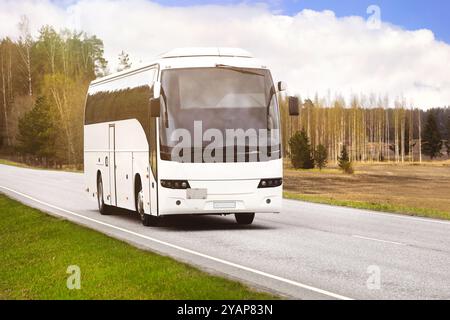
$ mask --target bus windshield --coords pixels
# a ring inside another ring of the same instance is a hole
[[[210,68],[191,68],[164,70],[161,77],[162,89],[162,105],[160,121],[160,132],[161,158],[165,160],[173,160],[171,154],[174,148],[181,140],[191,139],[191,144],[184,143],[182,152],[192,153],[203,149],[214,140],[217,147],[224,149],[223,156],[225,162],[227,150],[243,146],[243,153],[248,155],[240,160],[235,156],[227,160],[232,161],[262,161],[263,157],[249,158],[248,153],[259,154],[266,151],[260,147],[265,145],[271,154],[275,154],[276,159],[280,157],[279,129],[279,119],[277,99],[270,72],[265,69],[241,68],[222,65]],[[184,161],[201,161],[205,162],[205,159],[184,157]],[[223,141],[216,141],[219,135]]]

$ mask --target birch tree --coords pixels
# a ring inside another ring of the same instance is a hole
[[[0,60],[1,68],[2,91],[2,93],[4,122],[5,134],[8,147],[10,144],[10,140],[9,131],[8,127],[9,127],[8,115],[7,96],[6,86],[5,77],[4,56],[3,52],[1,52]]]
[[[422,163],[422,133],[421,116],[421,112],[419,108],[418,111],[418,128],[419,134],[418,132],[419,148],[419,162]]]
[[[23,15],[20,21],[18,26],[20,31],[19,44],[19,51],[22,61],[24,67],[24,71],[27,78],[28,94],[31,98],[32,94],[33,96],[32,81],[31,49],[33,45],[33,39],[30,33],[29,24],[29,20],[27,16]]]

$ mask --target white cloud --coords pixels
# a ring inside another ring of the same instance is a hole
[[[69,1],[66,7],[56,5],[50,1],[0,1],[0,38],[7,35],[18,36],[17,24],[21,15],[26,14],[30,19],[33,30],[44,24],[81,29],[98,36],[104,40],[106,57],[114,69],[119,51],[126,50],[134,62],[147,61],[152,57],[175,47],[192,46],[233,46],[245,48],[267,62],[271,68],[275,78],[287,81],[291,92],[312,96],[317,92],[324,96],[329,91],[346,95],[364,93],[388,94],[392,97],[402,96],[423,108],[450,104],[450,45],[437,41],[430,30],[409,31],[383,22],[379,30],[370,30],[362,17],[351,17],[337,18],[332,11],[317,12],[310,10],[303,10],[293,17],[281,15],[270,10],[270,6],[241,4],[222,6],[212,5],[185,7],[166,7],[144,0],[125,1],[87,0]]]

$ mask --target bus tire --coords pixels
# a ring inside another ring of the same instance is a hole
[[[235,214],[235,218],[237,223],[240,225],[251,225],[254,219],[255,213],[238,213],[240,214]]]
[[[141,221],[144,226],[155,226],[159,223],[159,218],[151,215],[144,212],[144,195],[141,182],[139,177],[137,177],[135,185],[135,195],[136,211]]]
[[[143,225],[147,227],[155,227],[157,226],[159,222],[159,218],[149,214],[146,214],[144,213],[142,218],[141,219]]]
[[[111,213],[111,208],[107,205],[104,202],[104,192],[103,188],[102,177],[100,173],[99,173],[97,177],[97,200],[99,212],[103,215],[107,215]]]

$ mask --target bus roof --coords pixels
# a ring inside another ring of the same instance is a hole
[[[164,53],[152,60],[152,62],[144,64],[119,72],[113,73],[104,77],[98,78],[91,82],[91,85],[95,85],[116,78],[120,78],[125,75],[139,72],[149,68],[157,64],[161,64],[165,62],[171,61],[172,64],[175,61],[193,61],[190,59],[201,58],[207,59],[212,58],[221,58],[229,60],[229,59],[238,58],[238,60],[248,60],[248,62],[258,63],[251,53],[243,49],[227,47],[189,47],[185,48],[177,48]]]
[[[190,48],[180,48],[174,49],[168,52],[161,55],[161,58],[165,59],[169,58],[192,57],[217,56],[222,57],[238,57],[253,58],[252,54],[245,50],[239,48],[217,47],[192,47]]]

